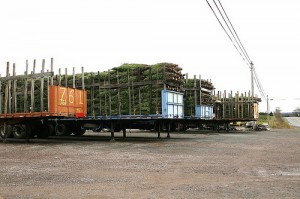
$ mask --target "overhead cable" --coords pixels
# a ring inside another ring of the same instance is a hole
[[[219,1],[221,0],[218,0],[219,3],[222,9],[225,14],[225,15],[231,26],[234,32],[237,37],[237,38],[243,49],[244,53],[245,53],[247,58],[248,58],[248,61],[252,62],[247,52],[244,47],[244,46],[239,37],[236,31],[229,18],[221,2]]]
[[[213,1],[215,5],[218,10],[218,11],[223,19],[223,20],[225,23],[232,36],[239,48],[243,54],[243,58],[244,56],[250,64],[251,62],[250,58],[246,55],[243,49],[237,39],[235,35],[232,30],[228,24],[221,11],[219,8],[219,7],[215,1],[216,0],[213,0]],[[224,12],[224,8],[222,6],[222,8]],[[228,20],[228,16],[226,15],[227,16],[227,20]],[[226,14],[225,11],[224,13]],[[220,4],[220,1],[219,2]]]
[[[211,9],[215,16],[222,28],[225,32],[229,38],[236,49],[242,58],[246,63],[246,64],[250,66],[250,63],[247,61],[246,61],[244,57],[238,49],[233,41],[231,37],[226,30],[216,14],[214,10],[208,1],[209,0],[206,0],[207,3]]]

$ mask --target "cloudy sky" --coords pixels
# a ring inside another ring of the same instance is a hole
[[[6,62],[16,63],[18,75],[23,73],[26,59],[32,64],[34,58],[41,65],[42,59],[46,59],[47,66],[49,66],[50,58],[54,58],[55,68],[68,68],[70,72],[73,66],[79,73],[81,65],[85,67],[85,71],[102,71],[126,63],[137,63],[152,64],[160,62],[171,62],[179,64],[190,76],[201,74],[203,78],[212,80],[217,90],[248,92],[250,88],[250,72],[249,67],[241,57],[219,24],[205,0],[74,0],[70,1],[64,0],[12,0],[8,1],[0,0],[0,74],[4,76]],[[300,34],[300,0],[221,0],[224,7],[254,65],[265,92],[269,97],[271,111],[278,107],[285,111],[291,111],[300,106],[299,74]],[[266,111],[266,100],[260,104],[260,111]],[[256,87],[255,94],[260,95]],[[213,4],[212,0],[208,1]]]

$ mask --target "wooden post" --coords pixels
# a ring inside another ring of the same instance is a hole
[[[65,87],[68,87],[68,81],[67,68],[65,68],[65,75],[64,79],[65,83]]]
[[[101,88],[100,90],[101,81],[100,74],[98,70],[98,81],[99,87],[98,85],[99,99],[99,114],[101,117],[102,111],[102,107],[101,102],[102,104],[101,95]]]
[[[111,117],[112,113],[112,108],[111,103],[112,105],[111,98],[111,87],[110,89],[111,85],[111,77],[110,70],[108,70],[108,80],[109,90],[108,88],[109,94],[109,114]]]
[[[199,104],[201,107],[202,103],[202,84],[201,75],[199,75]]]
[[[244,118],[244,96],[242,92],[241,97],[241,118]]]
[[[92,80],[91,84],[92,84],[90,87],[90,91],[91,99],[90,97],[91,103],[91,113],[95,118],[95,109],[94,102],[95,96],[94,92],[95,94],[94,79],[94,75],[93,73],[91,78]]]
[[[72,82],[74,83],[72,83],[74,90],[76,87],[76,80],[75,71],[75,67],[73,67],[73,78]]]
[[[50,80],[52,76],[51,74],[51,77],[47,77],[46,80],[47,97],[46,100],[47,98],[47,105],[46,103],[47,109],[46,111],[49,112],[50,110],[50,87],[49,89],[50,84]],[[48,69],[47,72],[49,72]]]
[[[40,87],[41,85],[40,92],[40,112],[43,112],[44,110],[44,97],[43,99],[44,91],[44,77],[41,77],[40,80]],[[42,71],[40,72],[44,73],[45,69],[45,59],[43,59],[42,62]]]
[[[7,114],[8,112],[8,108],[9,92],[9,87],[8,80],[5,87],[5,92],[4,101],[5,105],[4,103],[4,114]],[[9,62],[7,62],[6,75],[6,77],[9,77]]]
[[[135,115],[135,103],[134,90],[133,82],[132,73],[131,76],[131,85],[132,97],[132,101],[133,107],[132,105],[133,111],[133,115]]]
[[[24,111],[25,113],[28,112],[28,80],[29,79],[25,78],[24,89]],[[25,74],[27,77],[28,73],[28,60],[26,60],[26,69]]]
[[[51,72],[53,72],[53,58],[51,58],[51,67],[50,65],[51,69]],[[53,74],[50,78],[50,85],[53,85]]]
[[[11,113],[12,113],[12,112],[11,102],[12,104],[11,100],[12,101],[11,97],[12,99],[11,94],[11,80],[9,80],[7,81],[8,87],[8,112]],[[10,77],[10,74],[9,75]]]
[[[34,112],[35,108],[35,101],[34,103],[35,98],[34,94],[35,90],[34,85],[35,81],[34,83],[34,78],[32,78],[31,81],[31,107],[30,112]],[[36,59],[35,61],[34,59],[33,68],[32,74],[35,74],[36,63]]]
[[[138,89],[139,94],[138,92],[139,98],[139,115],[142,115],[141,106],[141,94],[140,85],[139,87],[139,91]]]
[[[248,115],[248,105],[247,92],[245,92],[244,106],[244,117],[246,117],[247,119]]]
[[[59,75],[58,79],[59,77],[58,84],[60,87],[61,85],[61,68],[59,68]]]
[[[84,67],[81,68],[82,74],[82,90],[85,90],[84,77]]]
[[[120,94],[120,85],[119,76],[118,69],[116,70],[117,78],[117,91],[118,105],[118,114],[121,115],[121,109]]]
[[[16,66],[14,62],[13,67],[13,78],[14,76],[13,83],[12,98],[12,113],[16,113],[17,111],[17,90],[16,92],[17,86],[17,80],[15,79],[16,75]]]
[[[141,94],[140,85],[138,88],[139,105],[139,115],[143,114],[141,112]],[[139,69],[138,81],[140,82],[141,80],[140,81],[141,71],[139,66],[138,70]]]
[[[152,68],[151,67],[149,68],[150,78],[149,76],[150,80],[150,91],[148,92],[150,92],[149,107],[149,113],[146,114],[153,114],[152,98],[152,88],[153,84],[152,79]]]
[[[104,96],[104,104],[105,114],[107,117],[107,89],[105,89]],[[104,87],[106,85],[106,81],[104,79]]]
[[[128,105],[129,109],[128,112],[129,110],[129,115],[133,114],[132,113],[131,106],[131,93],[130,84],[130,80],[129,67],[127,71],[127,77],[128,75],[127,79],[128,87]]]

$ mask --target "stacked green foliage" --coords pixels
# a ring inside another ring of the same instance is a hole
[[[180,71],[182,70],[176,64],[164,63],[160,63],[151,66],[143,64],[124,64],[118,67],[112,68],[111,70],[90,75],[91,76],[85,75],[86,85],[88,92],[88,113],[93,115],[103,115],[107,116],[114,115],[145,115],[161,113],[161,92],[164,88],[172,90],[182,90],[183,84],[183,76]]]

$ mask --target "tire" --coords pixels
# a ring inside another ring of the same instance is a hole
[[[70,135],[70,131],[69,133],[67,126],[64,124],[57,124],[55,127],[55,134],[59,136],[61,136]]]
[[[26,130],[26,126],[24,125],[15,125],[12,127],[12,131],[14,138],[18,139],[22,139],[26,138],[27,133]]]
[[[55,128],[53,124],[48,124],[48,128],[49,136],[51,136],[55,135]]]
[[[12,138],[13,137],[12,128],[10,125],[7,125],[7,138]],[[3,138],[4,138],[4,127],[2,124],[0,127],[0,137]]]

